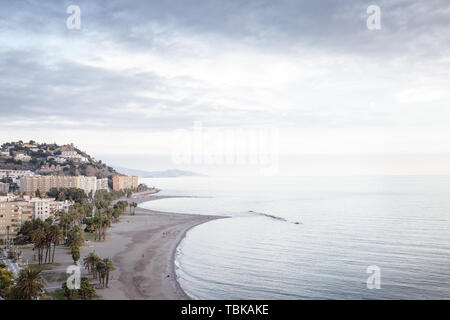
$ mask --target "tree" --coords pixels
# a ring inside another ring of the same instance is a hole
[[[121,211],[120,209],[116,207],[116,208],[113,209],[113,211],[112,215],[114,219],[115,222],[118,222],[119,220],[120,214],[121,216]]]
[[[35,196],[39,198],[41,197],[41,193],[39,189],[37,189],[35,193]]]
[[[32,241],[34,245],[34,249],[37,250],[38,256],[38,262],[40,265],[43,261],[43,251],[45,247],[46,241],[46,236],[42,229],[38,229],[32,233]]]
[[[35,300],[40,297],[43,292],[44,287],[42,278],[41,274],[41,270],[33,269],[29,266],[27,266],[20,271],[17,281],[16,285],[12,291],[12,298],[19,300]]]
[[[116,269],[115,268],[113,261],[109,258],[107,258],[103,260],[104,264],[104,268],[106,281],[105,284],[108,289],[109,281],[110,272]]]
[[[2,264],[0,264],[0,296],[1,298],[5,298],[7,294],[13,287],[13,273],[7,269],[6,265]]]
[[[88,270],[88,272],[92,273],[94,279],[98,278],[97,277],[97,273],[96,268],[97,263],[100,262],[101,259],[93,252],[91,252],[90,254],[83,259],[84,265]]]
[[[54,260],[54,259],[56,247],[58,245],[62,242],[63,238],[62,232],[59,226],[55,225],[50,226],[49,235],[52,245],[53,243],[53,251],[51,261],[53,264]]]
[[[95,288],[94,287],[90,282],[89,278],[85,277],[82,277],[80,283],[80,289],[78,290],[78,294],[81,299],[86,300],[90,300],[94,298],[96,294]]]
[[[78,226],[74,226],[72,229],[71,228],[67,234],[67,245],[71,247],[81,247],[81,246],[84,242],[84,233],[81,227],[77,225]]]
[[[79,247],[74,246],[74,247],[71,248],[71,253],[73,261],[76,266],[77,262],[80,258],[80,252]]]
[[[73,300],[77,298],[78,294],[77,290],[75,289],[69,289],[67,286],[66,282],[63,282],[62,287],[64,297],[68,300]],[[81,284],[80,285],[81,287]]]
[[[23,223],[18,233],[18,234],[20,238],[23,242],[31,242],[33,233],[38,229],[44,228],[44,223],[42,220],[38,219],[33,219],[33,220]]]
[[[131,204],[133,208],[133,215],[135,215],[135,210],[138,205],[136,202],[134,202]]]
[[[101,260],[96,264],[96,270],[98,277],[99,283],[104,287],[105,287],[106,271],[105,261]]]

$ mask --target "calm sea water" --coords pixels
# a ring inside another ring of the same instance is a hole
[[[193,299],[450,299],[450,176],[437,177],[346,177],[244,178],[240,179],[204,177],[149,179],[147,183],[163,189],[162,194],[200,197],[167,199],[144,203],[144,207],[164,211],[220,215],[226,215],[232,218],[208,222],[190,230],[178,249],[177,272],[181,286]],[[381,289],[367,289],[367,266],[378,266],[380,270]]]

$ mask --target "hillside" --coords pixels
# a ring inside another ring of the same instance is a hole
[[[4,143],[0,148],[0,169],[17,170],[30,170],[38,174],[45,175],[56,175],[73,176],[77,175],[94,176],[98,178],[106,178],[117,173],[113,168],[108,166],[75,147],[73,144],[60,146],[56,144],[37,143],[33,141],[26,143],[20,141],[16,142]]]

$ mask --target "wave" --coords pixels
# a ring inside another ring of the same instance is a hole
[[[250,210],[247,212],[256,215],[262,216],[276,220],[280,221],[289,222],[295,224],[302,224],[302,223],[297,221],[293,222],[286,219],[282,217],[277,216],[265,213],[258,212],[252,211],[254,210]]]

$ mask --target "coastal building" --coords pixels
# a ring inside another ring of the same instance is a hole
[[[94,195],[97,189],[97,179],[94,175],[94,177],[91,177],[79,176],[79,189],[83,189],[87,194],[92,191]]]
[[[0,196],[0,202],[3,202],[14,201],[20,198],[16,195],[12,193],[9,193],[5,196]]]
[[[60,148],[61,153],[60,158],[66,159],[69,160],[73,160],[81,162],[87,162],[89,161],[88,158],[83,156],[77,152],[73,146],[64,146]]]
[[[8,183],[4,183],[0,182],[0,192],[3,193],[7,194],[9,191],[9,185]]]
[[[99,190],[107,190],[107,191],[109,190],[108,183],[108,179],[106,178],[104,179],[97,179],[97,184],[96,189]]]
[[[31,157],[26,154],[22,153],[17,153],[14,157],[15,160],[20,161],[18,160],[22,161],[27,162],[31,160]]]
[[[39,176],[37,177],[22,177],[20,180],[20,188],[21,192],[28,194],[33,194],[38,190],[42,193],[48,192],[53,188],[75,188],[84,190],[87,195],[91,192],[95,193],[97,189],[97,181],[96,177],[76,176]]]
[[[19,230],[22,224],[26,221],[32,220],[34,210],[34,206],[30,203],[26,201],[7,201],[3,202],[0,202],[0,239],[10,239],[16,237]]]
[[[0,179],[3,178],[8,177],[15,178],[19,178],[23,176],[33,176],[35,175],[32,171],[28,170],[12,170],[0,169]]]
[[[30,143],[24,143],[21,145],[25,148],[36,148],[37,146],[38,145],[34,142]]]
[[[56,201],[52,198],[33,198],[28,202],[33,205],[34,205],[34,209],[33,216],[34,219],[40,219],[44,221],[48,218],[55,218],[55,213],[61,210],[68,212],[69,208],[72,204],[70,201]]]
[[[47,160],[52,161],[54,161],[59,164],[62,164],[66,162],[66,159],[61,157],[49,156],[48,155]]]
[[[116,191],[124,190],[129,189],[136,189],[138,186],[138,178],[137,176],[123,175],[115,175],[117,176],[113,176],[113,190]]]
[[[17,233],[24,222],[34,219],[38,219],[45,220],[50,217],[57,220],[56,212],[61,211],[69,212],[68,211],[73,202],[67,200],[63,201],[56,201],[52,198],[33,198],[29,196],[19,196],[10,194],[7,196],[0,196],[0,239],[10,239],[16,237]]]

